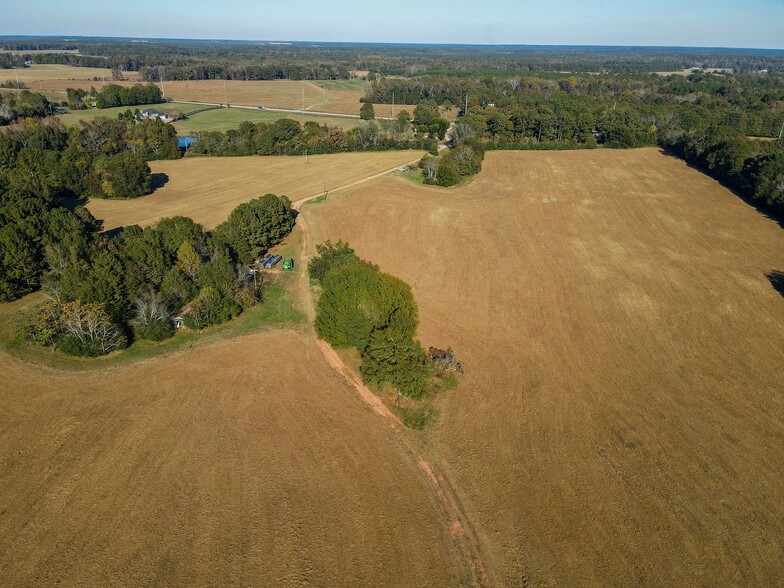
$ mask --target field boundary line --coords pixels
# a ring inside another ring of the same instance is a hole
[[[327,194],[347,189],[386,175],[395,171],[400,167],[408,166],[420,162],[421,157],[418,158],[399,165],[392,168],[335,188],[330,189],[326,191]],[[292,202],[292,208],[298,210],[301,205],[309,201],[323,196],[326,193],[323,191],[312,195]]]

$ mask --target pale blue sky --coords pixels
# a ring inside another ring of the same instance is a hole
[[[240,0],[221,2],[217,0],[135,0],[121,3],[110,0],[2,0],[0,34],[114,36],[272,40],[433,43],[710,46],[727,47],[784,48],[784,0],[473,0],[428,1],[416,0],[275,0]]]

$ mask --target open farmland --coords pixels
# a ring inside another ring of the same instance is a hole
[[[468,186],[448,190],[417,186],[400,177],[384,177],[340,193],[303,213],[314,244],[326,239],[347,239],[360,255],[412,285],[421,318],[419,335],[423,345],[452,346],[466,369],[458,390],[440,397],[441,419],[429,433],[433,450],[458,493],[483,545],[485,564],[500,585],[536,585],[775,585],[784,574],[784,300],[765,275],[784,268],[784,230],[712,180],[652,148],[630,151],[488,152],[482,172]]]
[[[301,123],[312,121],[321,125],[336,126],[346,130],[353,128],[358,124],[358,119],[282,112],[232,108],[213,108],[173,123],[178,134],[192,134],[207,131],[225,131],[238,128],[242,122],[249,121],[255,124],[270,123],[282,118],[289,118]],[[159,110],[168,114],[187,113],[200,110],[205,107],[193,104],[173,102],[158,104],[100,109],[91,108],[84,110],[71,111],[57,116],[66,126],[72,126],[83,120],[90,121],[98,117],[117,118],[118,114],[122,113],[129,109],[134,110],[148,108]]]
[[[58,64],[39,64],[20,69],[0,69],[0,82],[7,81],[16,81],[18,73],[19,81],[25,83],[31,91],[40,89],[64,91],[69,87],[83,87],[89,90],[91,84],[84,81],[89,80],[99,90],[102,86],[105,79],[107,83],[112,83],[112,74],[111,69],[103,68],[78,67]],[[123,72],[124,77],[128,80],[135,80],[138,72]]]
[[[268,107],[297,110],[303,110],[303,88],[305,110],[343,114],[358,115],[361,106],[360,99],[364,94],[363,86],[351,81],[334,82],[330,81],[320,82],[284,80],[256,81],[228,80],[195,80],[191,81],[164,81],[163,88],[166,99],[252,106],[262,105]],[[31,77],[35,82],[35,87],[63,92],[70,87],[88,90],[93,86],[99,91],[105,83],[101,81],[85,81],[105,74],[107,82],[128,86],[140,82],[132,78],[134,71],[125,76],[129,81],[111,82],[111,71],[92,68],[69,68],[73,70],[84,70],[90,73],[89,77],[66,77],[65,73],[58,77],[53,74],[39,82],[41,75]],[[375,105],[376,116],[387,117],[393,112],[392,105]],[[414,105],[395,105],[394,110],[395,115],[404,109],[413,114]],[[13,70],[0,70],[0,81],[13,78]]]
[[[312,115],[264,110],[256,110],[232,108],[221,108],[202,112],[174,123],[175,128],[179,134],[192,134],[207,131],[220,131],[224,132],[230,129],[238,129],[241,123],[247,121],[257,124],[264,123],[270,124],[282,118],[292,119],[302,124],[311,121],[321,125],[349,130],[357,126],[360,119],[319,115]],[[173,103],[169,106],[176,106],[184,112],[198,108],[196,105]]]
[[[388,151],[380,152],[350,153],[310,156],[306,162],[305,157],[259,156],[222,158],[196,157],[173,161],[155,161],[150,163],[153,174],[164,174],[168,179],[168,183],[153,193],[135,200],[90,200],[87,206],[95,217],[104,220],[104,229],[133,224],[149,226],[161,218],[179,215],[187,216],[211,229],[226,219],[233,208],[239,204],[268,193],[286,195],[293,201],[337,188],[389,170],[422,157],[422,153],[415,151]]]
[[[391,434],[330,369],[303,333],[280,329],[195,348],[126,366],[83,372],[61,371],[23,363],[0,353],[4,384],[0,392],[0,573],[3,586],[82,585],[121,586],[168,585],[196,586],[219,585],[331,586],[410,585],[448,586],[457,583],[447,529],[440,521],[425,479]]]

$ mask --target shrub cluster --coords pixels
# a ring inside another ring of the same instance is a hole
[[[382,272],[373,264],[360,260],[346,243],[340,242],[334,244],[328,241],[316,247],[319,254],[309,262],[309,276],[320,281],[322,288],[318,303],[315,327],[319,336],[337,348],[356,348],[362,356],[360,371],[365,382],[375,386],[392,385],[402,394],[416,399],[425,393],[432,368],[426,353],[414,338],[418,321],[417,309],[410,287],[398,278]]]

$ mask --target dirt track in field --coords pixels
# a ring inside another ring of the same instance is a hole
[[[466,187],[448,190],[416,186],[401,178],[385,177],[345,191],[305,211],[314,244],[328,238],[349,240],[359,254],[411,284],[420,308],[422,344],[454,347],[467,370],[458,390],[441,398],[441,420],[430,435],[433,450],[476,529],[489,568],[500,585],[730,585],[775,585],[784,574],[784,319],[784,300],[765,275],[784,268],[784,231],[715,182],[652,148],[632,151],[488,153],[483,172]]]
[[[395,438],[329,368],[306,337],[296,331],[273,331],[200,347],[120,368],[75,373],[30,366],[0,354],[4,384],[0,400],[0,577],[4,586],[56,585],[128,586],[155,585],[270,585],[281,586],[456,585],[462,573],[447,562],[454,561],[449,530],[442,524],[427,482]]]
[[[165,174],[168,183],[151,194],[134,200],[117,200],[93,199],[86,205],[95,217],[103,220],[105,230],[132,224],[146,226],[156,223],[160,218],[178,215],[187,216],[210,229],[224,221],[237,205],[267,193],[284,194],[295,201],[350,184],[405,164],[421,157],[422,153],[414,151],[367,152],[309,156],[307,163],[304,157],[259,156],[218,158],[196,157],[172,161],[157,161],[150,164],[153,174]]]

